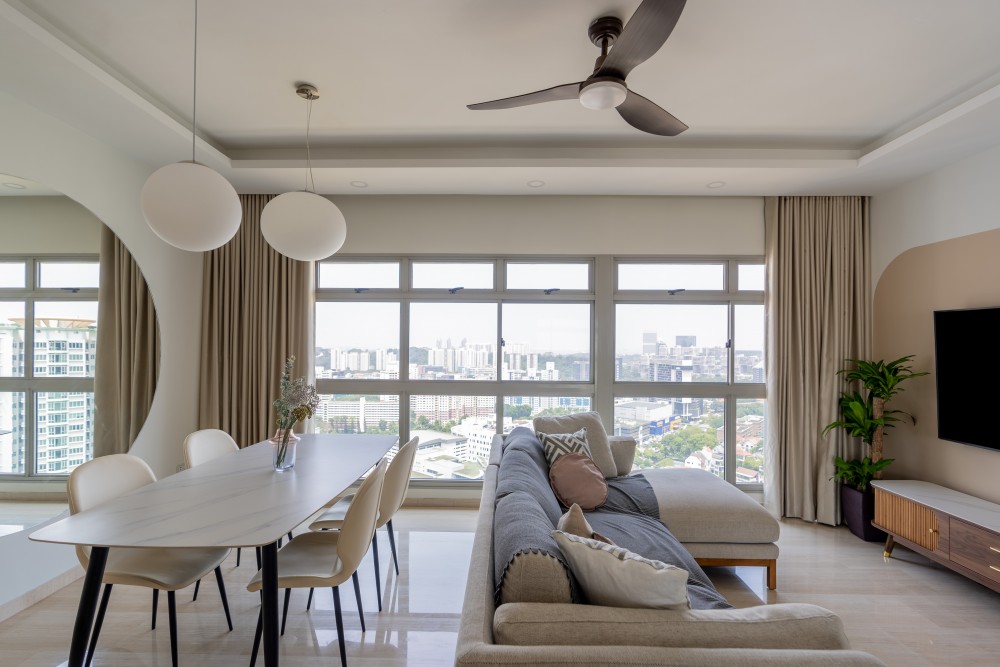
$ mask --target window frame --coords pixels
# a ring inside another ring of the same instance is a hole
[[[99,254],[0,254],[0,261],[25,262],[25,287],[0,287],[0,301],[24,301],[25,312],[24,345],[24,374],[20,377],[0,377],[0,392],[24,392],[25,415],[24,444],[24,473],[0,473],[0,482],[17,482],[66,481],[70,470],[58,474],[38,472],[37,432],[38,426],[38,395],[45,393],[93,393],[95,389],[95,377],[39,377],[35,375],[35,357],[38,352],[35,341],[35,304],[40,302],[69,301],[98,302],[98,287],[70,287],[44,288],[38,287],[42,263],[100,263]],[[86,347],[76,352],[86,355]],[[93,445],[91,441],[89,447],[92,458]],[[68,355],[70,351],[68,345],[64,353]],[[85,450],[84,461],[89,460]]]
[[[628,256],[598,255],[584,256],[512,255],[383,255],[343,254],[315,263],[317,280],[322,262],[400,262],[400,289],[319,288],[314,292],[314,305],[324,301],[388,301],[400,303],[399,379],[316,379],[319,394],[385,394],[399,396],[399,441],[409,439],[412,395],[491,396],[495,398],[497,434],[502,432],[504,398],[516,396],[571,398],[587,397],[606,425],[613,428],[615,398],[633,396],[711,398],[725,398],[725,479],[735,484],[736,412],[738,399],[767,399],[764,383],[735,383],[735,350],[733,346],[736,304],[764,304],[764,291],[737,290],[739,264],[765,264],[762,256]],[[728,346],[727,381],[706,383],[624,382],[615,380],[615,306],[620,303],[684,303],[728,306]],[[502,379],[503,303],[577,303],[590,303],[590,380],[512,381]],[[423,302],[485,302],[497,304],[497,350],[494,380],[409,380],[410,346],[410,305]],[[667,290],[617,290],[617,266],[621,263],[723,264],[725,289],[671,292]],[[446,289],[415,289],[411,288],[412,262],[492,262],[494,266],[494,289],[460,290],[453,293]],[[561,290],[547,294],[545,289],[506,289],[506,266],[513,263],[587,263],[589,277],[587,290]],[[413,479],[412,483],[425,488],[455,488],[480,486],[481,481]],[[738,484],[738,489],[760,492],[762,484]]]

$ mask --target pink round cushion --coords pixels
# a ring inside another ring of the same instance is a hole
[[[568,507],[575,503],[584,511],[596,509],[606,503],[608,492],[608,486],[604,475],[591,458],[581,453],[574,453],[561,456],[555,460],[549,469],[549,480],[554,493],[562,505]]]

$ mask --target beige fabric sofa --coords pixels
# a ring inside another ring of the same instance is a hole
[[[736,667],[813,666],[876,666],[885,664],[872,655],[850,649],[839,618],[827,609],[807,604],[780,604],[741,609],[675,611],[615,608],[578,604],[515,602],[494,606],[493,524],[499,456],[499,435],[483,483],[483,493],[473,547],[456,654],[456,665],[675,665],[685,667],[713,667],[725,664]]]

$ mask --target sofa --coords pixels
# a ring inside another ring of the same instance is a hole
[[[828,610],[809,604],[775,604],[735,610],[721,596],[701,569],[698,560],[756,560],[760,554],[777,556],[771,533],[747,543],[738,519],[726,518],[726,500],[708,504],[720,515],[707,524],[684,490],[694,488],[696,498],[717,493],[728,496],[727,487],[758,508],[757,504],[719,478],[672,470],[682,476],[630,472],[636,443],[627,438],[607,438],[614,461],[606,505],[585,514],[595,530],[623,548],[685,568],[691,609],[656,609],[586,604],[586,596],[551,535],[567,507],[560,505],[548,484],[547,461],[535,432],[521,426],[506,436],[495,436],[484,481],[456,652],[456,665],[545,665],[570,664],[714,666],[835,665],[873,666],[885,664],[869,654],[851,650],[839,618]],[[732,527],[737,540],[724,541],[726,527]]]

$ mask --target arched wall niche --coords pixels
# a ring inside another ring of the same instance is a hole
[[[0,127],[9,128],[3,135],[4,150],[0,152],[0,173],[11,174],[45,185],[79,203],[118,235],[138,262],[150,288],[160,324],[161,362],[157,391],[147,420],[131,451],[147,461],[159,478],[175,472],[181,460],[181,443],[185,435],[196,428],[198,383],[200,306],[202,255],[174,249],[163,242],[146,227],[139,206],[139,193],[145,180],[155,167],[138,162],[66,124],[5,95],[0,95]],[[0,484],[0,493],[24,492],[26,484]],[[33,485],[39,491],[59,491],[62,484],[44,483]]]

